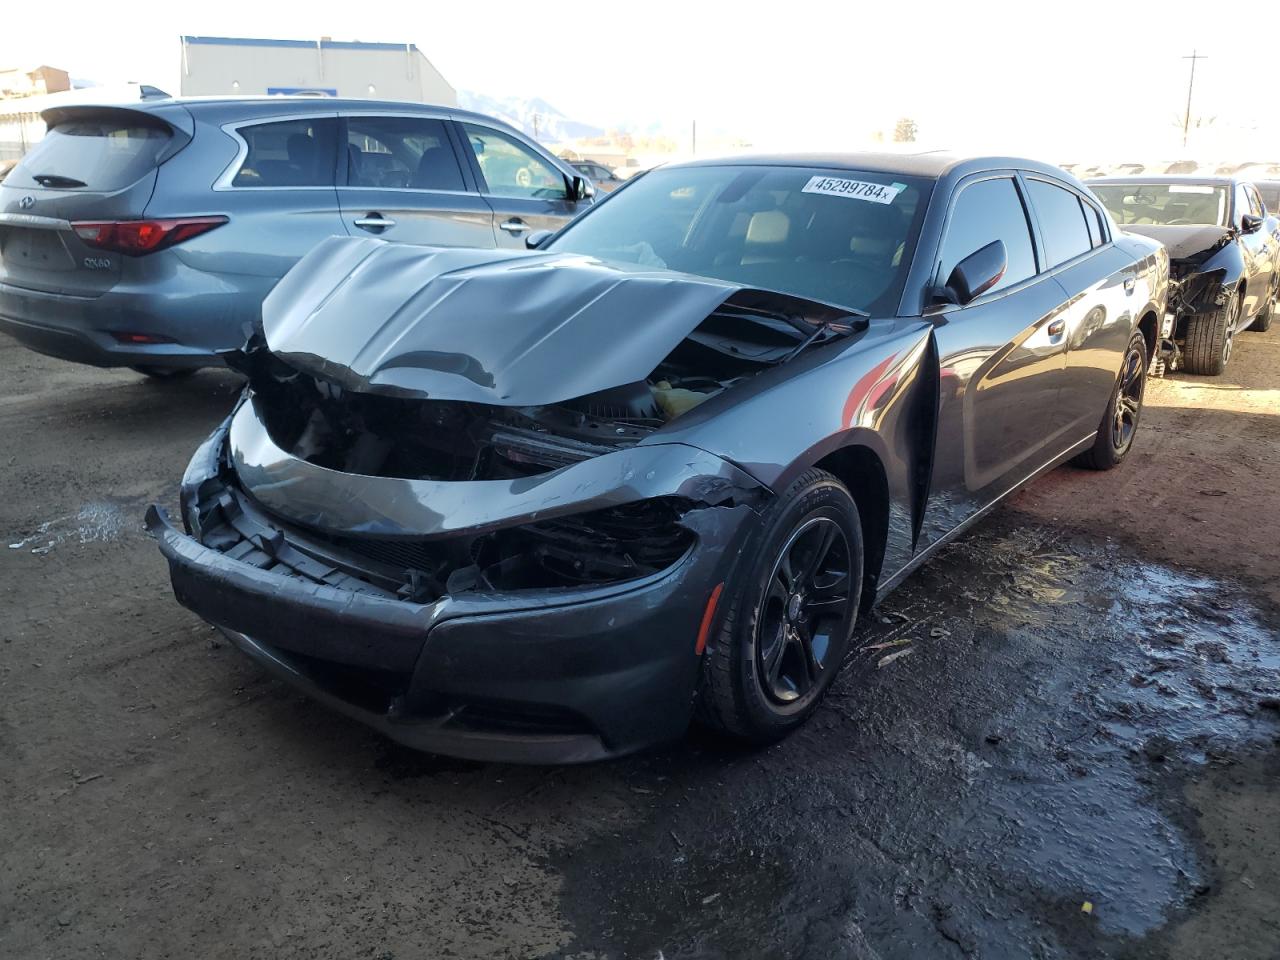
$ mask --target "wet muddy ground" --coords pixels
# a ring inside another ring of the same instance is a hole
[[[7,616],[0,645],[0,957],[721,958],[1111,957],[1234,960],[1280,957],[1280,518],[1280,334],[1244,334],[1226,378],[1153,382],[1138,448],[1125,467],[1104,477],[1064,467],[1032,486],[912,577],[859,632],[857,658],[812,723],[782,745],[750,753],[702,733],[646,756],[585,768],[525,768],[444,761],[397,748],[268,680],[172,600],[162,561],[139,527],[146,501],[170,501],[187,456],[230,404],[237,381],[219,372],[160,386],[129,373],[84,370],[34,356],[0,340],[0,571]]]

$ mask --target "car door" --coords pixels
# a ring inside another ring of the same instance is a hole
[[[1246,184],[1245,188],[1250,204],[1250,208],[1254,215],[1262,218],[1264,222],[1257,234],[1259,242],[1258,277],[1259,307],[1267,302],[1274,280],[1276,265],[1277,249],[1280,245],[1273,232],[1274,223],[1269,220],[1266,208],[1257,189],[1254,184]]]
[[[1098,427],[1107,406],[1133,329],[1135,309],[1145,304],[1145,297],[1138,303],[1140,268],[1128,253],[1115,247],[1106,236],[1106,225],[1096,206],[1071,186],[1040,174],[1025,174],[1024,180],[1041,241],[1042,263],[1062,289],[1066,306],[1065,367],[1054,423],[1056,429],[1065,431],[1064,442],[1068,445],[1087,439]]]
[[[1057,404],[1064,373],[1068,303],[1058,282],[1041,272],[1022,185],[1012,171],[977,175],[961,182],[954,191],[935,260],[934,286],[943,286],[956,263],[995,240],[1004,241],[1009,264],[999,283],[966,306],[949,305],[928,313],[934,324],[940,371],[939,416],[931,496],[921,534],[920,548],[936,541],[1066,449],[1057,422]]]
[[[1242,251],[1246,276],[1246,287],[1243,304],[1242,323],[1246,322],[1256,314],[1267,296],[1270,271],[1263,265],[1269,263],[1271,255],[1270,244],[1271,239],[1264,228],[1250,233],[1243,233],[1242,222],[1245,215],[1255,215],[1244,183],[1237,183],[1234,188],[1232,224],[1239,233],[1238,241]]]
[[[335,182],[338,135],[338,117],[331,113],[238,121],[221,126],[239,145],[238,156],[213,185],[219,212],[225,213],[235,226],[236,243],[227,245],[217,268],[230,274],[279,279],[321,240],[344,232],[338,209]]]
[[[574,202],[569,198],[570,181],[559,167],[529,144],[503,131],[476,122],[459,122],[457,126],[475,177],[492,210],[495,240],[499,246],[522,248],[529,233],[543,229],[556,230],[575,216],[584,206],[583,202]]]
[[[392,241],[451,247],[495,247],[491,211],[459,157],[444,118],[409,114],[364,115],[356,114],[341,118],[341,150],[338,196],[343,223],[352,236],[373,236]]]

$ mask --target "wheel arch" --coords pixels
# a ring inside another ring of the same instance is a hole
[[[870,446],[855,442],[834,450],[813,465],[832,474],[848,488],[858,508],[864,551],[862,609],[867,610],[873,604],[886,553],[891,502],[887,472],[879,456]]]

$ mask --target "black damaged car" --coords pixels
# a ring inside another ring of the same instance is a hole
[[[1170,315],[1164,334],[1172,356],[1171,369],[1181,368],[1193,374],[1219,375],[1230,360],[1236,334],[1247,329],[1267,331],[1280,304],[1280,220],[1269,213],[1254,184],[1228,177],[1167,176],[1106,178],[1089,181],[1089,185],[1123,231],[1155,239],[1167,246],[1171,260]]]
[[[412,747],[473,758],[567,763],[614,755],[680,736],[693,716],[758,743],[782,737],[811,713],[849,655],[855,619],[925,559],[1027,479],[1071,458],[1096,470],[1117,466],[1131,450],[1140,419],[1147,363],[1165,307],[1168,259],[1158,243],[1120,233],[1082,184],[1056,168],[1022,160],[870,155],[778,157],[664,167],[634,180],[555,236],[533,236],[528,252],[423,248],[366,239],[330,239],[305,258],[267,298],[261,331],[227,361],[249,376],[239,406],[195,454],[181,486],[182,532],[155,506],[147,521],[168,561],[177,600],[221,628],[253,660],[317,698]]]

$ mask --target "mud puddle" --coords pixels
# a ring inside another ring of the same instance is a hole
[[[750,754],[698,733],[677,747],[618,766],[637,799],[638,823],[559,854],[555,865],[565,878],[562,908],[576,935],[565,956],[673,958],[1162,956],[1177,927],[1213,901],[1224,883],[1221,851],[1209,852],[1197,825],[1199,784],[1219,784],[1224,770],[1274,771],[1280,736],[1280,650],[1275,617],[1232,583],[1144,562],[1131,549],[1064,534],[1005,511],[918,572],[860,629],[856,659],[808,727],[781,745]],[[1244,942],[1266,952],[1265,912],[1220,912]],[[1276,790],[1263,771],[1240,790]],[[1250,868],[1268,878],[1275,862]]]

